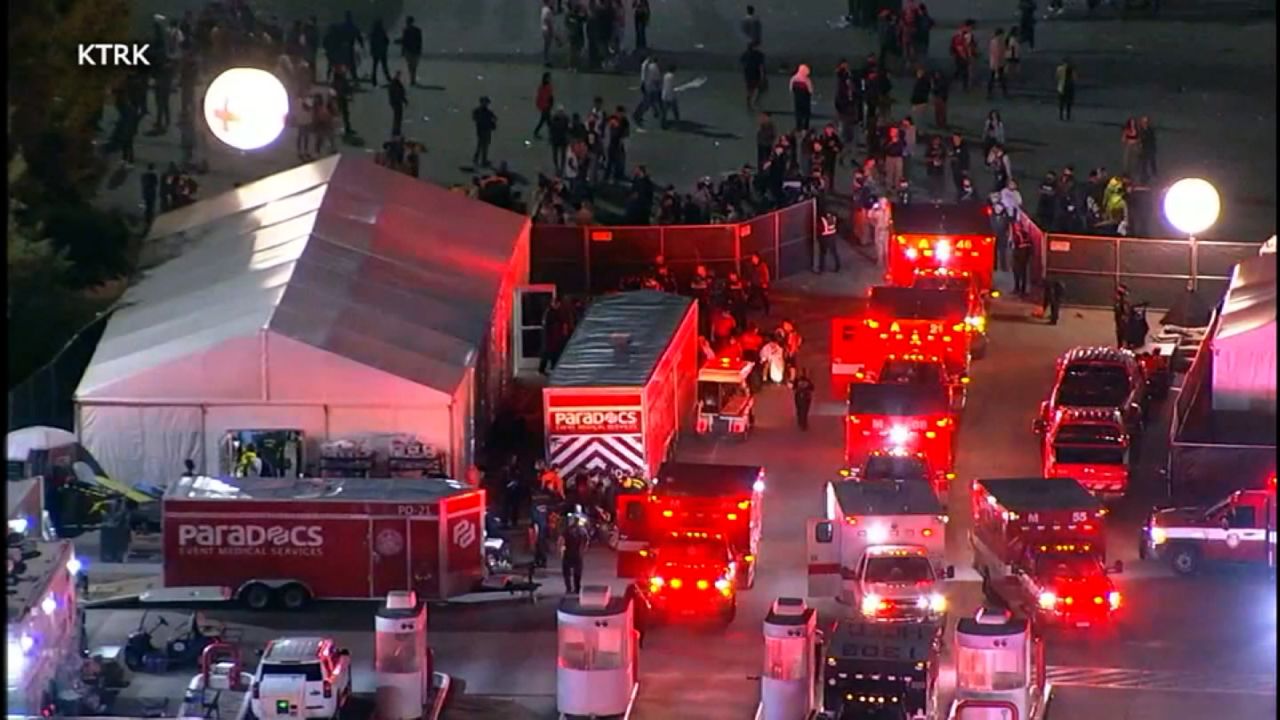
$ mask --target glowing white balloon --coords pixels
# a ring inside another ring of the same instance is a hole
[[[254,150],[262,148],[274,142],[284,130],[289,112],[289,96],[283,84],[269,72],[254,68],[232,68],[220,74],[209,86],[204,99],[204,114],[206,122],[214,136],[227,145],[242,150]]]
[[[1170,224],[1182,232],[1192,236],[1199,234],[1213,225],[1218,218],[1221,208],[1220,199],[1218,193],[1212,184],[1205,180],[1197,178],[1187,178],[1175,182],[1166,192],[1163,204],[1164,213]]]

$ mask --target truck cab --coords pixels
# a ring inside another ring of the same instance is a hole
[[[1064,408],[1097,409],[1111,409],[1120,413],[1131,436],[1140,434],[1145,421],[1146,407],[1146,386],[1141,367],[1132,351],[1108,347],[1076,347],[1058,359],[1054,386],[1048,399],[1042,403],[1035,424],[1036,429],[1046,428],[1058,410]]]
[[[924,290],[958,290],[964,292],[968,301],[968,307],[965,318],[966,328],[973,341],[975,351],[986,343],[987,310],[987,297],[990,291],[985,291],[978,287],[974,273],[968,270],[943,268],[917,268],[914,272],[909,287]]]
[[[731,623],[736,614],[737,595],[736,564],[732,550],[722,533],[694,531],[674,531],[642,552],[647,561],[647,572],[636,581],[636,587],[652,617],[674,619],[679,617],[714,618],[725,624]]]
[[[886,450],[914,453],[922,452],[929,458],[930,466],[948,473],[953,467],[956,424],[947,387],[940,385],[918,385],[898,383],[856,383],[849,386],[845,460],[848,467],[861,466],[872,452]]]
[[[1087,489],[1105,500],[1118,499],[1125,494],[1128,486],[1130,438],[1120,413],[1113,409],[1059,408],[1042,434],[1043,476],[1075,478]]]
[[[954,473],[934,469],[925,453],[921,452],[911,453],[903,451],[877,450],[871,452],[862,466],[841,470],[841,477],[854,481],[880,482],[887,481],[927,483],[934,491],[941,504],[946,507],[950,481],[954,479]]]
[[[809,521],[807,538],[809,590],[810,597],[833,597],[853,607],[855,612],[867,622],[927,621],[937,619],[946,609],[946,599],[942,592],[942,581],[954,576],[954,569],[944,566],[946,513],[928,485],[918,482],[838,480],[827,484],[826,517]]]
[[[667,462],[660,467],[657,476],[648,483],[646,491],[618,495],[618,522],[619,536],[617,570],[619,577],[638,577],[645,571],[645,558],[639,553],[675,532],[694,531],[722,534],[732,552],[735,565],[735,581],[740,589],[754,585],[756,560],[760,548],[765,472],[762,466]]]
[[[1081,627],[1107,623],[1121,607],[1121,595],[1109,576],[1123,570],[1120,560],[1111,568],[1106,567],[1090,541],[1062,543],[1039,543],[1028,546],[1023,558],[1014,564],[1014,575],[1023,608],[1048,624]]]
[[[1155,510],[1145,523],[1139,547],[1140,557],[1167,560],[1175,572],[1181,575],[1194,575],[1205,564],[1231,564],[1260,566],[1274,570],[1276,563],[1277,523],[1276,480],[1274,473],[1262,488],[1236,491],[1209,507],[1168,508]]]
[[[995,258],[995,235],[990,218],[990,207],[980,200],[956,203],[915,203],[894,205],[892,215],[893,228],[887,261],[889,283],[907,287],[918,269],[942,269],[971,271],[978,287],[984,292],[990,290]]]
[[[756,365],[752,362],[723,357],[710,360],[698,373],[697,418],[695,429],[698,435],[727,435],[745,439],[754,425],[754,397],[750,388],[749,379]]]

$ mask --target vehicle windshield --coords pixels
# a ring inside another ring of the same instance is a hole
[[[868,559],[864,575],[864,581],[872,583],[912,583],[929,581],[934,579],[932,566],[928,558],[920,556],[876,556]]]
[[[968,278],[956,276],[921,275],[916,276],[912,284],[912,288],[936,290],[970,290],[970,282]]]
[[[945,381],[939,364],[921,361],[899,360],[889,360],[884,363],[880,376],[880,382],[931,385],[941,384]]]
[[[1085,364],[1068,367],[1058,387],[1057,405],[1072,407],[1121,407],[1128,397],[1129,383],[1128,374],[1123,367],[1114,365]]]
[[[721,383],[705,381],[699,381],[698,385],[699,397],[702,402],[704,412],[717,412],[732,402],[734,398],[744,392],[741,384],[735,383]]]
[[[702,564],[714,562],[724,562],[728,556],[724,545],[699,538],[679,538],[662,543],[657,549],[657,555],[663,562],[676,564],[687,563],[697,563]]]
[[[862,478],[868,480],[902,480],[927,479],[927,470],[924,464],[919,458],[890,455],[881,455],[868,458]]]
[[[1124,448],[1100,446],[1055,445],[1054,452],[1055,461],[1059,464],[1084,465],[1124,465],[1127,461],[1127,452]]]
[[[1093,577],[1103,573],[1103,569],[1095,556],[1079,553],[1051,553],[1038,556],[1035,563],[1035,568],[1037,576],[1044,578],[1052,577],[1066,579],[1079,579]]]
[[[1064,445],[1114,445],[1123,448],[1123,429],[1117,426],[1102,424],[1069,424],[1060,426],[1055,433],[1055,444]]]
[[[323,680],[322,671],[320,663],[264,663],[261,667],[261,676],[289,676],[298,675],[305,676],[306,682],[319,682]]]

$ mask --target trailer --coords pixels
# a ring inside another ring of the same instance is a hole
[[[650,477],[671,454],[680,431],[692,428],[698,375],[697,306],[694,300],[660,292],[647,290],[614,294],[594,301],[558,360],[542,395],[547,462],[565,476],[578,471],[618,471]]]
[[[217,478],[184,476],[170,486],[163,500],[163,589],[143,592],[142,602],[239,600],[253,610],[279,605],[293,610],[319,599],[382,599],[391,591],[412,590],[420,596],[439,600],[472,591],[484,577],[484,530],[485,492],[446,479]]]
[[[77,574],[80,568],[71,541],[44,542],[24,539],[9,545],[7,616],[7,663],[6,706],[10,716],[50,717],[58,713],[58,689],[73,687],[80,675],[84,637],[83,612],[79,606]]]

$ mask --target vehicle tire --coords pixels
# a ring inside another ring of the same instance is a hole
[[[247,608],[257,611],[265,610],[271,605],[274,599],[274,594],[270,588],[264,584],[260,583],[251,583],[241,594],[241,600]]]
[[[306,607],[310,602],[312,598],[309,592],[304,586],[295,583],[284,586],[279,592],[281,603],[286,610],[300,610]]]
[[[1181,576],[1190,576],[1195,574],[1199,571],[1200,563],[1200,553],[1196,547],[1186,544],[1175,546],[1170,553],[1170,566],[1175,573]]]

